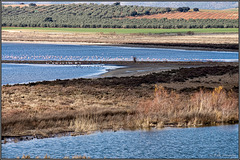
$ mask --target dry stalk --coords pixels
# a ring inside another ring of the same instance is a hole
[[[220,123],[229,123],[238,121],[238,100],[237,96],[232,92],[226,92],[221,85],[211,92],[202,90],[189,96],[190,97],[183,96],[173,91],[169,92],[161,86],[155,85],[155,96],[153,100],[148,100],[140,103],[137,109],[138,113],[143,119],[142,126],[150,125],[152,121],[158,121],[159,125],[162,126],[164,121],[165,123],[170,122],[176,124],[179,126],[184,126],[213,124]]]

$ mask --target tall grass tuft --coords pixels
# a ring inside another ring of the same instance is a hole
[[[151,126],[154,122],[157,126],[161,126],[164,124],[172,124],[180,126],[203,125],[213,125],[219,123],[233,123],[238,122],[238,97],[235,92],[229,91],[225,91],[222,86],[217,87],[212,91],[206,91],[202,89],[198,92],[194,93],[189,96],[179,94],[174,91],[169,91],[160,86],[155,85],[155,95],[153,100],[149,100],[141,102],[138,106],[137,110],[139,115],[143,121],[142,125],[147,126]]]
[[[85,114],[78,116],[76,119],[70,122],[70,128],[74,128],[75,132],[80,132],[84,133],[88,131],[96,131],[98,129],[97,120],[97,116],[91,116],[88,114]]]

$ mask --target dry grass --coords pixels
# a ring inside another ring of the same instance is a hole
[[[130,98],[135,99],[134,96],[129,97],[123,94],[122,92],[116,93],[115,89],[109,88],[102,89],[102,87],[91,87],[83,84],[73,87],[72,85],[64,87],[57,85],[52,86],[38,85],[32,87],[20,86],[3,87],[2,98],[2,104],[3,108],[2,113],[2,124],[3,136],[36,135],[41,135],[42,137],[46,137],[50,134],[65,132],[71,132],[84,133],[101,129],[108,129],[119,128],[121,124],[116,121],[124,122],[124,117],[133,110],[127,108],[133,104],[133,102],[127,100]]]
[[[222,86],[217,87],[214,91],[207,91],[201,90],[195,93],[190,96],[181,95],[173,91],[169,92],[161,86],[156,86],[155,91],[155,96],[153,100],[147,100],[140,103],[137,109],[140,117],[145,120],[142,123],[143,126],[149,126],[160,123],[163,124],[172,124],[180,126],[189,126],[210,125],[214,125],[220,123],[234,123],[238,121],[238,99],[237,94],[231,91],[227,92],[223,90]]]
[[[99,129],[98,127],[97,120],[98,117],[96,116],[90,116],[90,114],[85,114],[83,115],[79,115],[81,116],[76,117],[76,119],[70,122],[70,126],[69,127],[74,129],[75,132],[79,133],[95,131]]]

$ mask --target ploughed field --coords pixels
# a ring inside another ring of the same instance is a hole
[[[39,138],[52,136],[56,136],[57,133],[64,133],[69,132],[73,135],[83,134],[98,130],[113,129],[113,130],[124,129],[137,129],[153,127],[176,126],[180,127],[214,125],[228,123],[238,123],[238,75],[239,71],[238,63],[214,63],[213,65],[190,68],[181,68],[138,76],[120,77],[109,77],[94,79],[81,79],[48,81],[10,86],[10,85],[2,86],[2,138],[22,136],[26,135]]]
[[[159,19],[163,18],[172,19],[181,19],[181,18],[189,20],[190,19],[238,19],[238,11],[218,10],[203,10],[196,12],[192,11],[186,12],[173,12],[161,14],[148,15],[133,17],[129,17],[127,18],[134,19],[143,19],[141,18],[152,19],[154,18]]]

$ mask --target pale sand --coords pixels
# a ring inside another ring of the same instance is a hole
[[[62,45],[60,44],[65,45],[111,45],[111,43],[97,43],[81,42],[57,42],[41,41],[6,41],[2,40],[2,43],[17,43],[32,44],[57,44]]]

